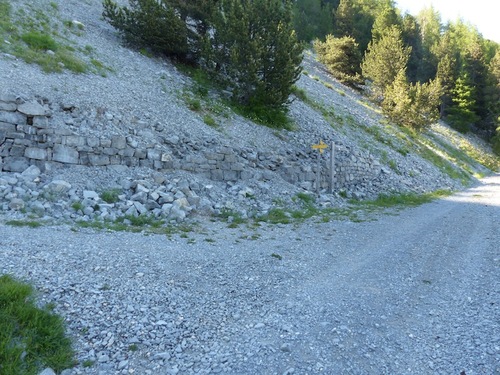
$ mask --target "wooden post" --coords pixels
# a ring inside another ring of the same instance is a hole
[[[330,161],[330,176],[329,193],[333,195],[334,190],[335,178],[335,144],[332,140],[331,146]]]
[[[318,153],[317,162],[316,181],[316,185],[317,193],[319,196],[321,185],[320,187],[321,179],[321,157],[322,153],[320,152]]]

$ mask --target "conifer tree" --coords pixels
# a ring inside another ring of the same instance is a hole
[[[393,122],[420,130],[428,126],[439,119],[438,105],[441,92],[441,87],[438,80],[432,80],[426,83],[422,84],[418,82],[414,84],[408,82],[405,70],[401,69],[398,73],[393,83],[387,88],[382,105],[384,112]]]
[[[318,40],[314,42],[314,47],[318,55],[318,60],[324,64],[333,76],[343,83],[349,85],[354,86],[362,83],[361,70],[360,64],[362,60],[358,45],[352,37],[345,36],[340,38],[336,38],[332,35],[327,35],[325,43]]]
[[[309,42],[316,38],[323,40],[325,36],[332,33],[333,23],[333,10],[331,4],[320,0],[296,0],[293,5],[293,22],[297,37],[300,41]]]
[[[118,29],[129,43],[136,45],[149,47],[154,51],[172,57],[176,57],[182,60],[186,59],[190,51],[189,38],[197,38],[187,27],[184,21],[180,18],[178,13],[174,7],[167,1],[147,0],[130,0],[130,7],[119,7],[116,2],[109,0],[104,0],[103,5],[104,9],[103,13],[103,17],[109,21],[111,25]]]
[[[476,113],[475,89],[472,85],[470,78],[466,72],[462,72],[461,76],[457,79],[454,88],[451,90],[453,106],[448,109],[448,114],[447,119],[458,131],[465,133],[470,130],[470,126],[479,120],[479,117]]]
[[[281,108],[287,103],[293,84],[299,77],[301,69],[300,64],[302,60],[302,46],[298,43],[292,24],[291,0],[220,0],[219,8],[213,20],[213,31],[206,40],[204,52],[204,60],[205,68],[232,90],[232,99],[244,105],[265,106],[272,108]]]
[[[362,64],[362,68],[363,76],[371,81],[373,85],[373,97],[380,100],[387,87],[393,82],[400,71],[406,69],[407,64],[411,50],[411,47],[404,46],[401,36],[401,30],[396,26],[391,26],[378,41],[371,42],[365,55]]]

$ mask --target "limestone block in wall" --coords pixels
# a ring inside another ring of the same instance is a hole
[[[214,170],[211,170],[210,174],[210,178],[213,180],[218,181],[222,181],[224,178],[223,171],[218,169]]]
[[[0,101],[0,111],[15,111],[17,110],[17,106],[15,103],[9,102]]]
[[[32,134],[37,134],[37,129],[29,125],[17,125],[16,127],[16,131],[21,133],[34,135]]]
[[[95,137],[88,137],[87,136],[86,141],[87,146],[94,148],[99,146],[100,145],[100,141],[99,138]]]
[[[238,161],[238,160],[237,156],[233,154],[227,154],[224,156],[224,160],[225,162],[234,163]]]
[[[43,160],[47,160],[47,151],[46,149],[42,149],[35,147],[27,147],[24,152],[24,156],[30,159]]]
[[[61,136],[60,139],[62,139],[62,136],[70,136],[75,134],[69,129],[63,128],[53,128],[53,130],[52,134],[59,136]],[[60,141],[58,142],[63,142],[61,141]]]
[[[3,132],[4,134],[5,135],[9,133],[14,133],[16,130],[16,125],[4,122],[0,122],[0,132]]]
[[[142,167],[149,168],[153,168],[153,160],[147,159],[141,159],[139,162],[139,166]]]
[[[16,124],[26,124],[27,122],[27,116],[18,112],[4,112],[0,111],[0,123],[4,122],[6,123],[18,125]]]
[[[22,172],[27,169],[30,165],[29,161],[27,158],[23,157],[18,157],[8,156],[3,158],[3,170],[13,172]]]
[[[109,139],[100,139],[100,146],[103,147],[111,147],[111,140]]]
[[[111,156],[116,155],[118,154],[118,150],[114,148],[110,147],[105,147],[107,148],[102,148],[101,152],[106,155]]]
[[[48,128],[49,126],[49,122],[47,117],[43,116],[34,116],[32,121],[32,125],[37,128],[42,129]]]
[[[20,156],[24,156],[26,146],[18,144],[13,144],[10,148],[9,152],[9,156],[17,157]]]
[[[17,103],[17,96],[12,94],[5,93],[1,93],[0,96],[0,101],[9,102]]]
[[[136,149],[134,153],[134,157],[138,159],[145,159],[147,155],[146,150],[140,149]]]
[[[217,160],[222,161],[224,158],[224,154],[220,153],[212,152],[204,152],[204,155],[207,160]]]
[[[118,149],[125,149],[127,145],[127,142],[126,137],[122,136],[113,136],[111,139],[111,147]]]
[[[96,154],[88,154],[89,162],[90,165],[95,166],[103,166],[108,165],[110,164],[110,160],[108,155]]]
[[[63,144],[70,147],[74,147],[83,146],[86,144],[86,140],[84,137],[76,135],[70,135],[66,136],[62,136],[62,143]]]
[[[240,179],[243,180],[249,180],[254,178],[255,174],[249,170],[242,170],[240,174]]]
[[[50,113],[48,109],[37,102],[33,101],[30,102],[26,102],[17,106],[17,110],[22,113],[29,116],[44,116]]]
[[[223,170],[224,181],[233,181],[238,180],[238,172],[229,170],[225,170],[224,172]]]
[[[79,160],[79,154],[77,150],[71,147],[66,146],[59,144],[55,144],[53,150],[53,157],[52,155],[53,160],[58,162],[70,164],[78,164]]]
[[[123,150],[120,150],[119,155],[123,156],[124,157],[133,157],[135,152],[135,149],[131,147],[128,147]]]
[[[172,160],[172,155],[169,153],[162,153],[161,156],[160,161],[163,162],[168,162]]]
[[[230,169],[234,171],[239,171],[237,172],[244,170],[244,165],[243,163],[235,162],[233,163],[231,163]]]

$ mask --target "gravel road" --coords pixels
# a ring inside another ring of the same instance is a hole
[[[222,223],[202,223],[193,231],[167,236],[117,232],[105,233],[60,226],[31,229],[0,225],[0,273],[10,273],[34,283],[39,290],[41,301],[53,301],[66,320],[81,362],[94,363],[89,367],[78,366],[65,374],[363,374],[500,374],[500,174],[483,179],[477,186],[448,198],[361,223],[342,221],[317,224],[314,220],[298,225],[265,225],[258,228],[242,225],[235,230]]]

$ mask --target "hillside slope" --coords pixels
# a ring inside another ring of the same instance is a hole
[[[81,75],[67,69],[54,73],[45,73],[40,65],[27,63],[12,49],[12,44],[23,42],[5,39],[0,57],[0,95],[12,94],[23,102],[36,99],[50,108],[50,125],[83,136],[104,139],[115,135],[127,137],[127,142],[157,148],[162,152],[172,154],[174,168],[155,168],[156,172],[141,165],[119,168],[111,166],[81,168],[47,162],[39,165],[47,182],[53,179],[67,180],[74,188],[98,190],[119,186],[123,178],[147,178],[160,172],[170,180],[175,177],[186,179],[193,191],[207,200],[205,206],[209,212],[220,212],[221,208],[229,208],[247,213],[249,208],[264,213],[278,201],[286,205],[299,192],[317,192],[314,174],[318,153],[310,147],[322,140],[329,146],[335,141],[337,162],[336,179],[333,194],[329,194],[327,162],[328,151],[322,158],[321,201],[327,205],[342,205],[345,198],[372,199],[379,195],[406,192],[422,193],[443,189],[457,190],[473,182],[475,177],[487,174],[489,170],[461,150],[465,148],[477,155],[488,155],[488,146],[481,140],[460,135],[441,124],[435,124],[427,134],[417,135],[388,123],[382,114],[358,93],[338,83],[315,60],[311,53],[305,53],[304,72],[297,84],[297,96],[290,106],[290,117],[294,125],[292,131],[272,129],[258,125],[234,113],[214,91],[199,96],[196,83],[182,73],[170,62],[124,46],[116,31],[101,18],[102,7],[99,0],[55,0],[49,8],[44,1],[13,0],[10,18],[21,32],[34,27],[45,31],[87,66]],[[215,149],[234,153],[241,166],[231,178],[217,174],[198,173],[187,161],[201,159]],[[253,200],[243,200],[241,196],[252,196]]]

